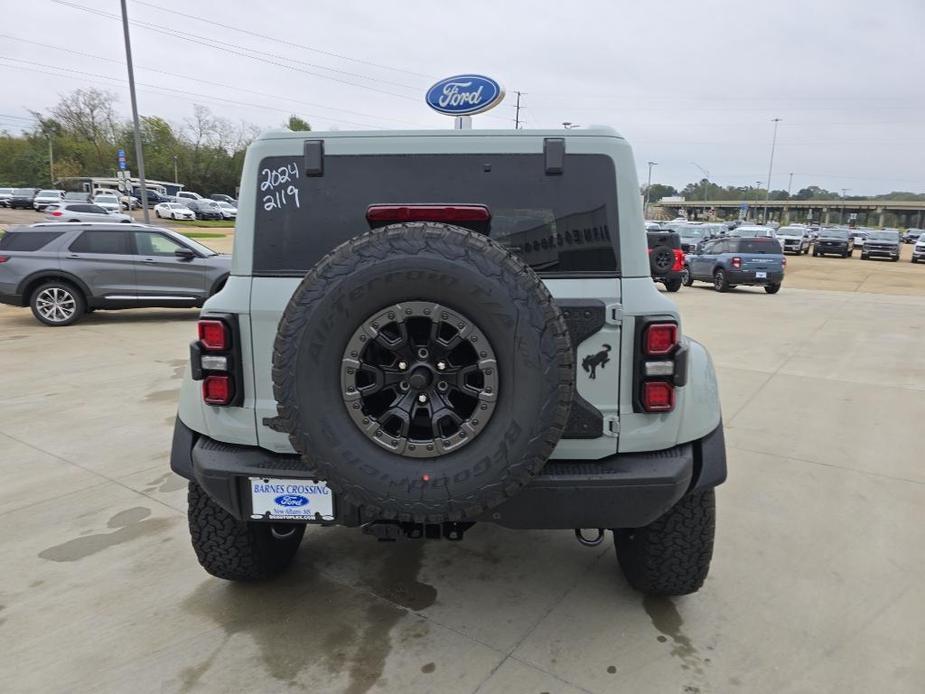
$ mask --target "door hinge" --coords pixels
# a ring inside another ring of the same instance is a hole
[[[605,416],[603,420],[603,432],[605,436],[612,437],[619,437],[620,431],[620,421],[618,416],[614,415]]]
[[[607,305],[606,309],[605,320],[607,324],[616,325],[621,325],[623,321],[623,315],[624,313],[622,304],[617,303]]]

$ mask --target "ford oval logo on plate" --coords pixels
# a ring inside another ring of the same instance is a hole
[[[468,74],[446,78],[433,85],[426,94],[426,102],[434,110],[445,115],[458,116],[473,115],[489,110],[502,101],[505,95],[504,90],[498,82],[485,76]]]
[[[274,500],[277,505],[287,507],[301,507],[309,504],[309,499],[301,495],[291,494],[276,496]]]

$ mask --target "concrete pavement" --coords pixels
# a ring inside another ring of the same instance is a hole
[[[4,691],[153,692],[203,691],[422,692],[920,692],[925,690],[925,474],[918,435],[925,417],[925,297],[797,290],[786,287],[776,296],[744,288],[723,296],[697,286],[674,295],[682,309],[685,332],[707,344],[718,367],[729,445],[730,481],[718,490],[718,533],[712,573],[700,594],[673,600],[644,600],[622,581],[610,543],[593,550],[579,546],[569,532],[514,532],[486,525],[473,528],[462,543],[382,544],[346,529],[309,529],[292,571],[274,583],[242,587],[211,578],[198,567],[186,536],[184,483],[168,472],[167,458],[179,379],[195,327],[196,311],[96,312],[70,329],[45,329],[27,311],[0,306],[0,465],[5,483],[0,488],[0,668]]]

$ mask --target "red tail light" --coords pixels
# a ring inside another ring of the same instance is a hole
[[[673,249],[675,261],[671,271],[679,271],[683,270],[684,266],[684,254],[683,250],[679,249]]]
[[[675,397],[674,384],[664,381],[651,381],[643,383],[642,398],[642,405],[647,412],[662,412],[671,411],[674,407]]]
[[[55,210],[57,211],[53,211],[49,214],[52,216],[59,217],[63,215],[63,212],[59,210]]]
[[[10,260],[10,256],[0,256],[0,263],[4,263]]]
[[[370,205],[367,210],[367,222],[383,224],[418,221],[426,221],[460,223],[469,222],[488,222],[491,218],[491,213],[485,205]]]
[[[731,263],[732,267],[736,269],[740,269],[742,265],[742,259],[739,257],[733,257],[731,261]]]
[[[677,325],[670,323],[654,323],[646,327],[643,342],[643,350],[646,356],[663,356],[669,354],[674,348],[677,342]]]
[[[221,320],[211,320],[205,319],[198,322],[198,333],[199,339],[205,349],[219,351],[227,350],[230,345],[229,333],[226,325]]]
[[[210,405],[226,405],[230,403],[233,397],[233,388],[231,378],[227,375],[209,375],[204,378],[202,385],[203,401]]]

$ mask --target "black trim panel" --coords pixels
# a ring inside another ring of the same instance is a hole
[[[556,302],[562,312],[568,327],[572,346],[574,360],[577,366],[579,362],[577,351],[581,343],[592,335],[601,330],[606,321],[606,306],[602,301],[594,299],[573,299]],[[603,416],[601,412],[575,391],[569,417],[562,438],[571,439],[589,439],[598,438],[603,435]]]

